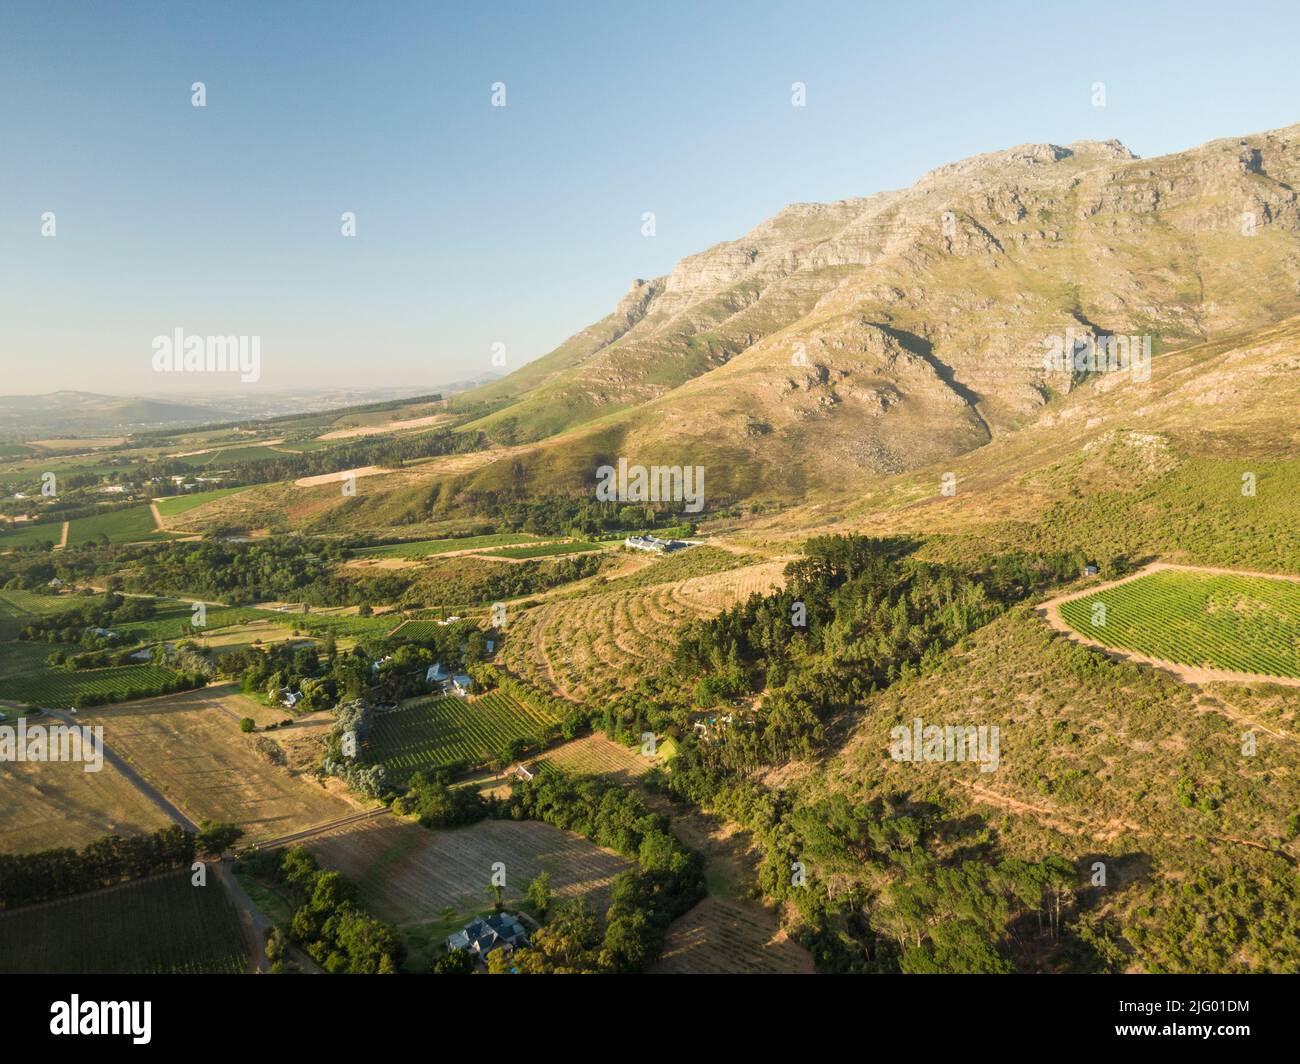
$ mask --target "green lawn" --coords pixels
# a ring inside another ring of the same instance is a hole
[[[28,525],[22,525],[12,528],[5,526],[0,532],[0,550],[35,545],[48,542],[53,546],[60,542],[62,530],[62,521],[54,521]]]
[[[293,914],[292,904],[274,889],[251,875],[241,868],[237,868],[234,873],[237,880],[259,910],[281,929],[287,931]]]
[[[1286,677],[1300,677],[1300,582],[1256,577],[1162,570],[1060,605],[1061,618],[1074,630],[1103,644],[1179,664]]]

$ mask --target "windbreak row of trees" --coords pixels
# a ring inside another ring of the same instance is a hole
[[[79,851],[72,848],[59,848],[25,854],[0,854],[0,908],[10,909],[100,889],[190,864],[198,853],[218,853],[234,843],[243,833],[231,825],[205,822],[197,835],[175,824],[148,834],[125,836],[113,834],[95,840]]]

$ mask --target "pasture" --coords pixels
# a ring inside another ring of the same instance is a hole
[[[1300,582],[1256,576],[1175,569],[1161,569],[1059,604],[1060,618],[1076,632],[1103,645],[1186,666],[1300,679]]]
[[[82,895],[0,914],[0,972],[30,974],[236,974],[245,971],[249,961],[247,942],[236,910],[219,878],[210,872],[206,886],[192,887],[188,870],[184,869]]]
[[[366,761],[382,764],[397,778],[402,778],[414,771],[456,764],[478,764],[495,757],[511,740],[532,738],[558,721],[503,693],[495,691],[469,700],[446,695],[411,700],[396,709],[377,714],[365,751]]]
[[[24,853],[55,847],[80,848],[109,833],[130,834],[151,832],[167,825],[170,821],[123,775],[106,761],[98,772],[85,772],[83,764],[62,762],[5,762],[0,763],[0,853]],[[13,724],[18,714],[8,708],[9,724]],[[32,723],[54,723],[39,717],[29,718]]]
[[[151,508],[147,505],[140,505],[75,519],[70,522],[68,538],[68,547],[75,547],[98,541],[101,536],[106,537],[109,543],[117,544],[173,538],[170,533],[157,531]]]
[[[294,832],[350,814],[356,808],[309,777],[276,764],[257,751],[257,741],[266,736],[241,734],[238,724],[240,717],[266,717],[265,709],[242,694],[235,685],[223,685],[110,708],[82,711],[80,723],[103,725],[105,744],[123,757],[193,821],[209,819],[236,823],[245,829],[249,842]],[[294,738],[295,728],[270,734],[288,740]]]

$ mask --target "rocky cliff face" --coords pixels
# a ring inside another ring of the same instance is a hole
[[[601,445],[677,459],[724,450],[733,463],[773,464],[803,485],[861,472],[894,472],[963,452],[1036,417],[1039,408],[1083,379],[1077,368],[1052,369],[1045,358],[1054,341],[1115,335],[1145,339],[1157,353],[1275,322],[1300,310],[1300,125],[1142,161],[1116,141],[1021,145],[931,170],[909,189],[829,204],[794,204],[740,238],[682,260],[667,277],[635,282],[611,315],[492,388],[510,404],[478,422],[487,432],[518,442],[570,433],[601,418]]]

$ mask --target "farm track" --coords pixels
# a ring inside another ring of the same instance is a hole
[[[390,811],[386,806],[375,809],[367,810],[275,838],[261,841],[255,844],[257,849],[275,849],[283,846],[294,845],[304,840],[367,820],[389,815]]]
[[[103,758],[116,769],[145,797],[170,819],[187,830],[195,832],[199,830],[198,825],[168,799],[152,784],[144,779],[128,761],[113,750],[105,739],[103,743]],[[57,710],[47,709],[46,713],[62,721],[66,724],[76,726],[78,722],[72,716]]]
[[[1034,818],[1063,833],[1090,837],[1101,842],[1109,842],[1125,832],[1141,837],[1166,838],[1166,834],[1123,821],[1110,821],[1103,831],[1097,824],[1079,816],[1041,805],[1028,803],[994,791],[977,784],[956,780],[959,785],[971,792],[975,801]],[[1295,855],[1284,849],[1274,847],[1259,841],[1235,836],[1182,834],[1177,837],[1192,843],[1209,842],[1245,846],[1280,858],[1294,867],[1300,864]]]

